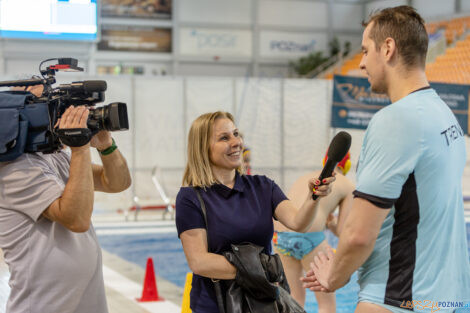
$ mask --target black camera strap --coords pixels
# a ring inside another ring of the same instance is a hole
[[[59,137],[62,143],[68,146],[73,147],[80,147],[86,145],[91,139],[93,135],[91,130],[87,128],[71,128],[69,129],[56,129],[55,131]]]

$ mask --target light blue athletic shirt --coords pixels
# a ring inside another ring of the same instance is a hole
[[[359,282],[360,286],[359,301],[383,303],[399,307],[404,300],[461,301],[470,301],[470,267],[465,228],[462,189],[462,176],[466,160],[464,135],[455,117],[449,108],[431,88],[417,91],[382,109],[372,118],[365,135],[358,164],[356,196],[367,199],[379,207],[392,208],[382,226],[372,254],[359,270]]]

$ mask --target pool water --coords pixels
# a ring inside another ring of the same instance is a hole
[[[118,235],[98,235],[99,242],[104,250],[117,255],[126,260],[134,263],[145,269],[147,257],[152,257],[154,263],[156,275],[162,277],[180,287],[184,288],[186,273],[190,271],[185,258],[180,241],[175,233],[152,233],[154,234]],[[357,295],[359,288],[357,282],[357,273],[355,273],[348,284],[336,292],[337,310],[338,313],[354,312],[357,301]],[[318,308],[314,294],[307,290],[306,304],[305,307],[308,313],[318,312]],[[335,248],[337,244],[337,238],[330,233],[326,232],[327,241]],[[467,229],[468,247],[470,252],[470,224],[467,224]]]

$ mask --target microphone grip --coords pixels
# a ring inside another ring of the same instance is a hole
[[[334,170],[338,163],[330,160],[327,160],[323,169],[318,179],[320,180],[320,185],[322,185],[322,182],[324,178],[331,177]],[[312,197],[313,200],[315,200],[319,197],[317,195],[313,194]]]

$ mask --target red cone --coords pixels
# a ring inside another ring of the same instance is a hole
[[[154,270],[153,262],[152,258],[148,258],[147,262],[143,288],[142,297],[137,299],[137,301],[142,302],[156,301],[160,301],[164,300],[164,299],[158,296],[158,292],[157,288],[155,275]]]

